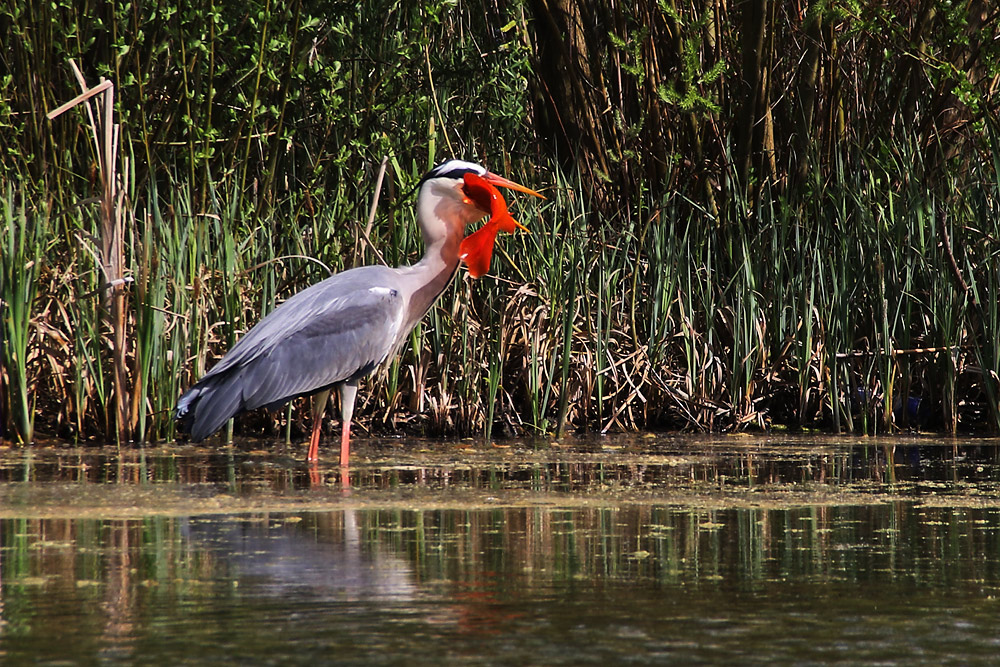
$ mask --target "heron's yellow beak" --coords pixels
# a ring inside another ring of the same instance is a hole
[[[507,188],[543,199],[547,199],[543,195],[531,189],[496,174],[487,171],[483,178],[494,186]]]

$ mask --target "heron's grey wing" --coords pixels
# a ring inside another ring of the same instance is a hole
[[[225,355],[202,379],[248,363],[257,357],[268,354],[277,345],[311,323],[315,317],[332,312],[355,299],[358,304],[365,302],[367,290],[380,286],[393,289],[398,278],[392,269],[374,266],[357,268],[337,274],[297,293],[277,307],[241,337]]]
[[[243,365],[240,385],[245,410],[287,401],[296,396],[311,393],[339,382],[364,376],[373,371],[393,351],[404,313],[403,299],[398,290],[382,287],[372,287],[333,300],[262,355]]]
[[[364,267],[338,274],[295,295],[272,312],[240,339],[218,364],[182,396],[178,403],[177,417],[196,442],[208,436],[239,412],[284,401],[371,371],[394,349],[404,317],[404,301],[400,293],[397,273],[385,267]]]

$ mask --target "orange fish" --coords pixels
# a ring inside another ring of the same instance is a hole
[[[517,222],[509,213],[504,198],[493,184],[478,174],[470,172],[465,174],[463,188],[465,195],[484,211],[490,212],[490,219],[480,229],[463,239],[459,251],[459,256],[467,265],[472,278],[478,278],[488,272],[492,254],[498,232],[502,230],[512,234],[518,228],[527,231],[526,227]]]

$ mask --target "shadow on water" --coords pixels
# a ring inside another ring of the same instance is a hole
[[[995,622],[1000,607],[1000,471],[996,442],[793,440],[779,442],[743,439],[643,439],[478,449],[467,444],[418,443],[407,451],[394,442],[371,443],[348,492],[333,484],[316,485],[301,460],[248,446],[225,450],[176,448],[116,452],[51,448],[4,452],[0,458],[0,661],[202,662],[212,660],[268,662],[585,664],[589,662],[860,661],[900,663],[991,660],[997,653]]]

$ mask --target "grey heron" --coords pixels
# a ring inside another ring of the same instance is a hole
[[[339,390],[342,419],[340,465],[348,466],[351,421],[359,381],[395,355],[414,326],[424,316],[455,275],[464,251],[460,249],[466,226],[490,214],[490,197],[474,186],[482,181],[540,197],[539,193],[490,172],[478,164],[450,159],[428,172],[418,186],[416,209],[425,247],[423,258],[416,265],[394,268],[378,265],[358,267],[336,274],[293,295],[249,330],[207,374],[180,396],[175,413],[180,427],[197,443],[218,430],[234,415],[262,407],[274,409],[296,397],[313,395],[313,424],[307,461],[316,462],[324,409],[332,388]],[[492,238],[488,244],[476,243],[475,253],[492,252]],[[483,259],[465,258],[471,266],[483,266]]]

